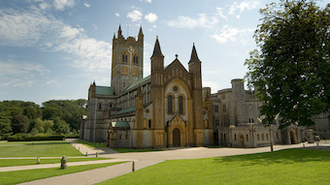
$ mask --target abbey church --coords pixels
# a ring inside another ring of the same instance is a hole
[[[144,36],[141,26],[137,38],[132,37],[124,38],[120,25],[117,34],[113,36],[112,45],[111,86],[99,86],[94,82],[89,86],[88,95],[87,113],[82,122],[80,132],[81,139],[93,142],[106,142],[111,147],[136,148],[158,148],[218,145],[236,147],[255,147],[266,146],[270,144],[292,144],[307,140],[312,142],[313,136],[313,130],[294,124],[280,131],[278,120],[274,120],[272,127],[264,127],[261,123],[262,118],[259,113],[259,108],[263,103],[254,97],[254,91],[244,90],[244,79],[232,79],[232,88],[219,90],[217,93],[211,94],[211,89],[207,87],[202,88],[202,77],[201,68],[202,62],[198,57],[195,45],[192,46],[190,59],[184,59],[188,64],[188,70],[183,66],[177,55],[169,65],[164,66],[164,57],[162,53],[160,41],[156,38],[152,55],[150,59],[151,63],[151,72],[149,76],[143,77]],[[330,124],[328,120],[320,119],[318,128],[327,133],[330,129]]]
[[[192,46],[191,57],[188,62],[189,68],[188,70],[184,67],[177,57],[168,66],[164,66],[164,58],[158,38],[156,39],[151,59],[151,75],[143,78],[143,58],[144,36],[141,27],[137,39],[132,37],[124,38],[122,34],[121,27],[119,27],[117,35],[113,37],[112,52],[111,81],[111,86],[98,86],[94,83],[90,85],[88,96],[87,117],[82,126],[81,133],[81,138],[90,141],[107,141],[110,147],[156,148],[214,145],[212,114],[212,103],[209,95],[203,93],[202,85],[201,62],[198,57],[196,49],[194,45]]]

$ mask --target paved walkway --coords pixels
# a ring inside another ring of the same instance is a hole
[[[116,165],[77,173],[54,177],[23,183],[25,185],[35,185],[42,184],[53,185],[51,184],[71,185],[92,184],[123,175],[132,172],[132,161],[134,161],[135,167],[135,171],[167,160],[178,159],[190,159],[214,157],[237,155],[256,153],[266,152],[270,151],[270,147],[254,148],[215,148],[193,147],[191,148],[186,148],[170,149],[165,151],[147,152],[125,153],[117,153],[110,149],[102,149],[103,152],[98,155],[101,157],[106,157],[113,158],[112,160],[130,161],[131,162]],[[297,144],[295,145],[274,145],[274,151],[290,148],[302,148],[304,144]],[[96,150],[88,148],[83,148],[83,145],[75,143],[76,147],[80,147],[80,151],[84,153],[88,152],[92,157],[100,149]],[[305,144],[308,147],[316,146],[316,144]],[[320,146],[325,146],[324,144],[320,144]],[[79,162],[82,164],[86,162]],[[33,166],[39,166],[38,164]],[[327,146],[330,146],[328,143]]]

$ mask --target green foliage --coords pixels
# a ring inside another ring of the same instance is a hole
[[[27,133],[28,131],[29,125],[28,118],[26,116],[22,115],[14,115],[12,118],[11,122],[11,126],[14,134],[19,133]]]
[[[272,123],[276,115],[279,114],[281,126],[282,128],[294,123],[307,126],[314,124],[311,118],[314,115],[326,112],[330,109],[330,42],[330,3],[323,9],[316,5],[315,1],[303,0],[281,0],[281,3],[272,3],[259,11],[263,15],[262,22],[256,31],[254,36],[261,51],[255,50],[250,53],[250,58],[245,61],[249,71],[246,76],[250,86],[256,86],[256,96],[265,103],[260,110],[261,114],[266,116],[262,123],[268,125]]]
[[[82,154],[68,143],[64,141],[28,141],[24,142],[14,142],[0,143],[1,150],[0,151],[0,157],[37,157],[35,156],[44,157],[60,157],[65,156],[69,157],[74,156],[83,156],[83,154]]]
[[[8,136],[7,139],[9,141],[40,141],[57,140],[63,140],[65,137],[65,135],[55,135],[48,133],[25,133],[27,134],[22,133],[18,133],[12,136]],[[35,130],[34,132],[36,132]]]
[[[50,117],[49,115],[56,115],[55,117],[61,118],[63,120],[67,123],[70,124],[71,128],[74,129],[79,130],[82,117],[82,115],[86,114],[86,109],[84,108],[85,102],[81,99],[77,100],[54,100],[48,101],[43,103],[44,109],[44,113],[46,110],[46,115],[45,112],[43,118],[46,119],[54,119],[54,117]],[[56,109],[56,114],[55,112]],[[50,112],[52,113],[47,113]]]
[[[124,163],[122,162],[117,162],[113,163],[107,163],[88,165],[74,166],[68,167],[64,170],[59,168],[49,168],[45,169],[27,170],[18,171],[4,172],[0,172],[0,181],[2,185],[6,185],[17,184],[21,183],[50,177],[57,176],[74,173],[84,171],[100,168],[119,164]]]
[[[125,175],[99,183],[100,184],[189,184],[308,184],[329,184],[330,156],[330,151],[295,149],[284,150],[266,153],[222,157],[201,159],[177,160],[171,160],[147,167]]]
[[[0,140],[3,139],[12,134],[11,132],[12,130],[14,134],[19,133],[28,133],[34,134],[41,133],[54,134],[77,135],[80,128],[80,124],[82,116],[86,113],[85,107],[86,109],[87,100],[81,99],[76,100],[53,100],[43,103],[44,107],[40,107],[40,106],[32,102],[16,101],[6,101],[0,102]]]

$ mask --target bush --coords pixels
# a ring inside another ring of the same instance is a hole
[[[12,136],[10,136],[6,139],[9,141],[33,141],[56,140],[62,140],[67,137],[64,136],[66,135],[52,135],[41,133],[37,134],[33,134],[29,133],[27,134],[19,133]]]

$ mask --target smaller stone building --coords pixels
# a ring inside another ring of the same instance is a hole
[[[262,102],[254,97],[254,92],[249,90],[244,90],[244,83],[243,79],[233,79],[231,82],[233,88],[220,90],[216,93],[211,95],[213,110],[213,117],[216,130],[216,136],[218,144],[222,146],[241,147],[258,147],[270,145],[271,140],[273,144],[292,144],[300,142],[309,137],[305,129],[306,128],[295,125],[291,125],[285,129],[279,130],[279,124],[276,120],[271,127],[264,127],[261,123],[263,118],[259,112],[259,108],[262,104]]]

